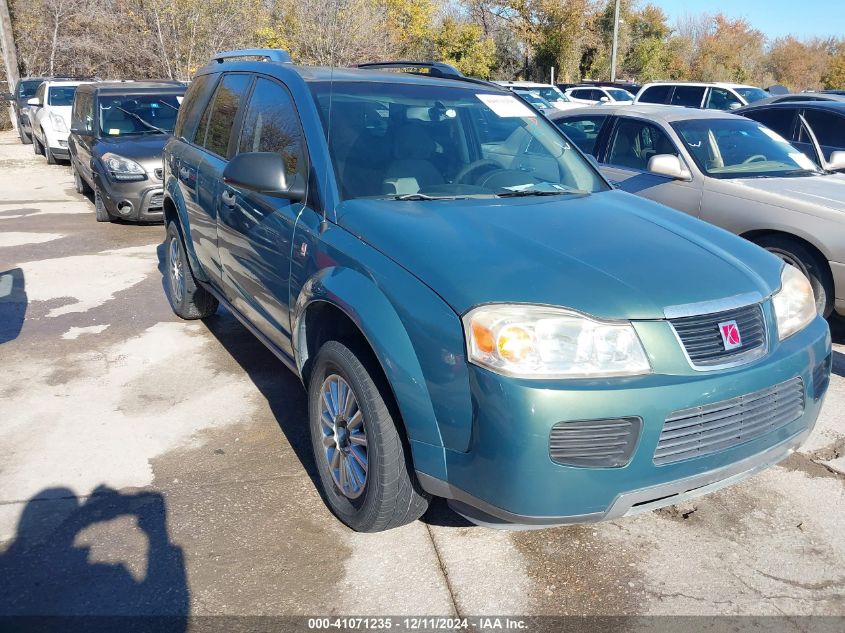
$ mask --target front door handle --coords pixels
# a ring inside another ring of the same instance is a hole
[[[236,203],[236,197],[231,191],[227,190],[223,190],[221,194],[221,200],[224,205],[228,207],[234,207]]]

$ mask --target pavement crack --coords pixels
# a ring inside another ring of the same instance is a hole
[[[445,582],[452,606],[453,612],[458,619],[464,617],[461,612],[458,605],[456,596],[449,577],[448,571],[436,541],[430,525],[425,523],[428,535],[435,553],[440,570]]]

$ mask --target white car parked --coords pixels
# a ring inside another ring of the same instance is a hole
[[[75,81],[53,81],[47,80],[40,85],[34,97],[28,100],[34,153],[45,155],[48,164],[56,164],[57,160],[69,160],[69,154],[67,142],[69,134],[71,109],[76,88],[81,82]]]
[[[633,103],[634,99],[634,95],[623,89],[610,86],[588,85],[590,86],[577,86],[566,89],[565,93],[573,102],[584,105],[597,105],[603,103],[612,103],[616,105],[621,105]]]
[[[526,81],[496,81],[495,83],[511,90],[523,96],[527,93],[538,96],[551,104],[557,110],[568,110],[582,106],[582,104],[576,103],[567,97],[560,89],[553,85]]]
[[[658,82],[645,84],[638,93],[635,100],[636,104],[654,104],[673,105],[696,108],[722,110],[733,110],[771,96],[768,92],[758,87],[740,84],[711,82]]]

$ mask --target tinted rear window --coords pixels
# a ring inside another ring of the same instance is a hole
[[[702,86],[688,86],[680,85],[675,87],[670,104],[680,106],[697,108],[701,106],[702,101],[706,88]]]
[[[669,93],[672,87],[668,85],[661,85],[657,86],[653,86],[646,89],[638,99],[639,102],[648,103],[665,103]]]
[[[793,125],[795,110],[792,108],[771,108],[773,109],[758,110],[747,112],[746,116],[764,125],[770,129],[776,132],[789,141],[793,138]]]

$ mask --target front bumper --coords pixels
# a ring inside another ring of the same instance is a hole
[[[828,324],[819,317],[801,332],[780,343],[772,333],[768,356],[742,367],[712,372],[697,372],[677,361],[681,351],[669,341],[668,322],[636,324],[650,354],[655,373],[645,376],[611,380],[577,380],[561,388],[561,382],[517,380],[474,367],[470,373],[476,404],[472,446],[467,453],[445,450],[446,476],[417,471],[422,485],[429,493],[449,499],[455,510],[477,523],[503,527],[514,524],[540,526],[606,520],[667,505],[723,487],[751,475],[784,458],[807,438],[817,419],[823,400],[814,389],[813,370],[830,361],[831,345]],[[798,376],[804,380],[804,411],[797,419],[746,442],[707,455],[659,465],[652,461],[665,420],[675,411],[726,400],[763,389]],[[562,421],[616,418],[639,417],[643,424],[633,456],[624,468],[598,468],[566,466],[551,461],[549,442],[552,426]]]
[[[99,170],[103,168],[99,165],[95,168],[94,177],[106,207],[111,215],[120,219],[138,222],[163,222],[163,184],[152,175],[143,181],[123,182],[116,182],[105,176]]]

